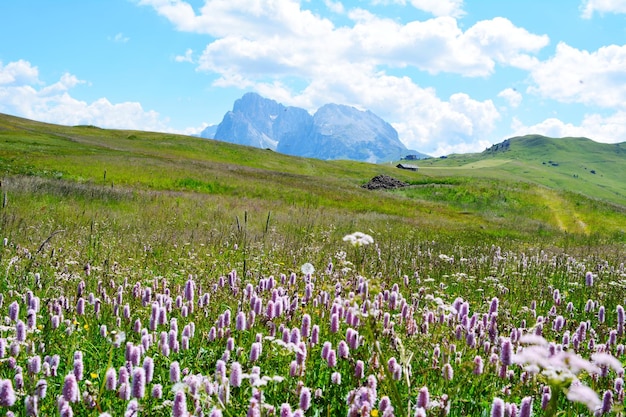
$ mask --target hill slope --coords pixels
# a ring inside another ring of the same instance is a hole
[[[580,193],[590,197],[609,201],[626,206],[626,143],[612,144],[598,143],[586,138],[552,138],[536,135],[527,136],[512,138],[494,146],[479,154],[452,155],[444,159],[432,159],[420,161],[420,165],[424,174],[436,176],[448,175],[502,179],[533,182],[557,190],[568,190]]]
[[[566,188],[580,178],[550,190],[525,171],[537,178],[567,166],[566,158],[557,157],[561,164],[557,167],[537,163],[539,155],[527,160],[518,159],[523,153],[514,139],[507,151],[451,157],[445,160],[429,160],[422,163],[419,173],[400,170],[391,165],[379,165],[350,161],[324,161],[289,156],[262,149],[172,134],[101,129],[93,126],[66,127],[36,122],[0,114],[0,175],[18,182],[9,190],[2,181],[4,193],[45,193],[63,188],[63,197],[91,198],[103,195],[130,195],[136,199],[147,193],[158,194],[165,198],[197,198],[209,207],[221,207],[229,210],[254,210],[267,213],[291,213],[294,209],[310,211],[330,223],[349,221],[353,223],[364,217],[389,225],[422,230],[490,234],[501,236],[534,236],[564,232],[585,235],[598,233],[623,239],[626,234],[626,209],[624,205],[602,202],[591,192],[590,198],[580,194],[580,188]],[[386,174],[407,182],[413,186],[387,192],[365,190],[361,186],[378,174]],[[609,195],[622,195],[622,189],[607,180],[602,189]],[[620,159],[601,152],[600,156],[617,170]],[[594,179],[613,179],[615,174],[598,169]],[[39,180],[27,182],[18,179],[34,177]]]

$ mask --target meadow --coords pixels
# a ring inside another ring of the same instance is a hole
[[[0,163],[2,168],[0,223],[0,407],[7,415],[317,416],[527,416],[622,415],[624,395],[624,313],[626,208],[615,202],[526,180],[495,179],[487,175],[471,178],[438,168],[437,174],[403,172],[387,166],[290,158],[265,151],[170,135],[46,125],[0,117]],[[377,173],[393,174],[413,185],[405,189],[373,192],[359,187]]]

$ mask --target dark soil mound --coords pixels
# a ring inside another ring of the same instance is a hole
[[[404,187],[410,185],[407,183],[399,180],[389,176],[385,175],[378,175],[362,186],[364,188],[372,190],[381,189],[392,189]]]

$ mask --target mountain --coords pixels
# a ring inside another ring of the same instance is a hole
[[[235,101],[232,111],[228,111],[212,136],[209,130],[203,131],[200,136],[238,144],[271,149],[286,154],[327,160],[338,159],[346,159],[371,162],[379,162],[397,160],[409,154],[426,156],[417,152],[408,150],[399,139],[396,130],[388,123],[370,111],[362,111],[350,106],[331,104],[323,105],[312,117],[306,110],[296,107],[288,107],[254,93],[247,93],[242,98]]]
[[[198,135],[194,135],[192,136],[196,136],[204,138],[214,138],[218,127],[219,126],[215,124],[207,126],[204,130],[203,128],[202,132]]]

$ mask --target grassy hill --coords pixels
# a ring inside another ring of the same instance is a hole
[[[93,197],[125,207],[118,210],[134,211],[137,203],[144,209],[193,199],[196,203],[221,210],[220,216],[232,217],[250,214],[266,229],[271,219],[291,223],[320,221],[337,225],[348,230],[362,223],[364,227],[385,223],[390,228],[487,234],[495,236],[528,237],[565,233],[583,236],[600,235],[622,238],[626,229],[626,184],[618,179],[625,164],[624,145],[601,145],[585,139],[562,140],[534,137],[510,139],[507,146],[477,154],[421,161],[418,173],[396,169],[393,165],[377,165],[348,161],[324,161],[287,156],[270,151],[174,134],[102,129],[91,126],[68,127],[42,123],[0,114],[0,171],[5,177],[3,192],[42,201],[43,210],[50,210],[50,200],[69,201],[68,197],[81,199],[89,206]],[[377,174],[387,174],[408,182],[414,186],[394,191],[369,191],[359,187]]]
[[[420,164],[425,174],[437,176],[452,174],[462,176],[496,178],[526,181],[541,184],[552,189],[575,191],[590,197],[606,200],[622,205],[626,205],[626,183],[624,174],[626,170],[626,143],[614,144],[601,144],[585,138],[552,138],[536,135],[512,138],[479,154],[453,155],[445,159],[432,159],[424,161]]]

